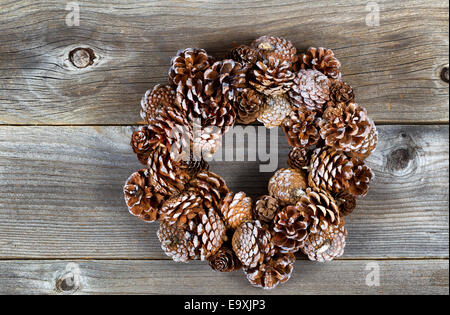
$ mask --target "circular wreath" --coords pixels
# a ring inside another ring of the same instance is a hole
[[[314,261],[329,261],[343,254],[347,232],[343,220],[355,207],[355,198],[366,194],[373,174],[364,161],[376,147],[377,131],[366,110],[355,102],[352,87],[341,80],[340,63],[331,50],[323,48],[309,48],[306,53],[299,53],[290,41],[277,37],[263,36],[248,46],[242,45],[231,50],[224,60],[216,60],[203,49],[191,48],[180,50],[171,62],[168,85],[158,85],[145,93],[141,103],[141,117],[148,123],[132,134],[131,145],[140,162],[147,167],[129,176],[124,188],[125,200],[130,213],[147,222],[160,221],[160,227],[157,234],[164,252],[175,261],[186,262],[193,259],[207,260],[213,270],[225,272],[243,269],[249,281],[256,286],[270,289],[290,279],[297,250],[301,251]],[[236,122],[248,124],[256,120],[262,122],[268,128],[281,126],[291,147],[288,159],[289,168],[279,169],[269,181],[267,194],[254,201],[243,192],[231,192],[222,177],[209,171],[205,156],[210,156],[220,147],[222,137]]]

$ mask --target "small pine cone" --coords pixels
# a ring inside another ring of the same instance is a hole
[[[234,230],[244,222],[247,221],[252,220],[252,199],[243,192],[235,193],[231,192],[226,195],[221,204],[219,213],[221,213],[225,224],[226,228]]]
[[[124,188],[124,195],[126,203],[131,214],[138,217],[144,221],[153,222],[159,218],[159,211],[163,202],[169,197],[154,191],[149,182],[149,175],[147,170],[143,169],[136,172],[131,175],[126,182]]]
[[[308,188],[305,194],[301,198],[299,202],[297,202],[296,207],[308,223],[308,231],[314,233],[319,229],[326,229],[331,224],[338,224],[342,219],[339,212],[339,208],[336,201],[328,192],[321,190]]]
[[[364,160],[371,155],[371,153],[375,151],[378,140],[378,133],[374,123],[371,120],[372,127],[370,132],[366,138],[363,141],[360,147],[357,151],[349,151],[347,154],[351,157],[352,157],[356,158],[360,160]]]
[[[272,240],[275,246],[277,246],[282,253],[294,253],[299,250],[308,234],[308,216],[305,217],[303,212],[294,205],[288,205],[278,212],[275,218],[273,230],[274,234]]]
[[[247,221],[240,225],[234,232],[232,240],[232,247],[237,257],[246,268],[254,268],[259,264],[260,264],[266,259],[274,254],[274,248],[271,239],[271,235],[267,228],[262,226],[259,221],[255,220],[256,221]]]
[[[317,70],[300,70],[295,77],[293,86],[289,93],[290,98],[293,105],[300,108],[304,108],[310,111],[321,111],[324,106],[330,99],[330,94],[331,80]]]
[[[334,56],[334,52],[332,50],[320,47],[318,48],[310,47],[306,53],[302,53],[299,57],[298,64],[297,64],[300,69],[312,69],[317,70],[321,72],[331,78],[336,79],[340,79],[341,75],[340,69],[341,65],[338,59]]]
[[[268,97],[266,98],[261,112],[257,120],[263,123],[266,128],[271,128],[276,127],[282,124],[283,120],[291,113],[291,104],[287,98],[282,96],[275,96],[273,97]]]
[[[284,168],[277,171],[272,177],[269,181],[268,188],[269,194],[274,197],[277,198],[281,205],[295,204],[301,196],[305,193],[305,189],[308,187],[307,182],[306,176],[303,171],[296,169],[288,168]]]
[[[308,178],[308,183],[310,187],[312,187],[338,193],[347,189],[354,174],[353,171],[354,166],[351,160],[346,155],[329,148],[318,148],[313,153],[310,164],[310,170]]]
[[[205,171],[201,171],[194,177],[189,181],[189,185],[190,189],[198,192],[203,199],[203,203],[206,208],[212,208],[219,211],[221,202],[230,191],[225,182],[223,178],[216,174],[212,172]]]
[[[209,258],[209,264],[212,269],[216,271],[223,272],[229,272],[238,270],[242,268],[242,264],[236,256],[231,248],[224,246],[222,246],[216,253]]]
[[[181,168],[185,169],[189,176],[194,177],[200,172],[203,171],[208,171],[209,169],[209,164],[203,159],[196,159],[192,156],[191,158],[187,160],[183,160],[181,163]]]
[[[263,61],[258,61],[254,67],[249,72],[249,78],[250,76],[249,84],[255,88],[259,92],[271,96],[277,96],[285,94],[292,87],[295,74],[292,70],[292,67],[290,63],[286,61],[276,60],[265,60]]]
[[[176,225],[172,225],[165,221],[161,221],[159,231],[158,229],[157,235],[161,243],[161,247],[167,256],[171,257],[174,261],[179,262],[187,262],[194,259],[198,258],[197,249],[192,239],[189,231],[182,229],[178,228]]]
[[[261,57],[265,60],[279,60],[283,62],[287,62],[291,64],[295,63],[298,59],[297,50],[293,43],[285,39],[277,37],[271,36],[262,36],[254,41],[252,44],[252,47],[257,50]]]
[[[142,126],[139,130],[135,131],[132,135],[130,144],[133,150],[136,154],[140,162],[145,165],[148,161],[148,158],[152,150],[155,146],[158,140],[147,126]]]
[[[365,196],[368,192],[371,180],[375,177],[374,173],[371,170],[367,165],[365,165],[363,161],[353,159],[354,168],[353,171],[354,175],[350,182],[350,185],[348,189],[348,192],[356,196]]]
[[[254,218],[262,222],[268,223],[272,222],[280,207],[279,203],[277,199],[269,195],[263,195],[263,196],[259,198],[256,202],[256,206],[255,206],[253,214],[254,214]]]
[[[342,216],[346,216],[352,213],[356,206],[356,199],[354,195],[347,192],[342,192],[338,194],[337,194],[335,198],[337,204],[339,208],[339,211]]]
[[[307,255],[310,260],[322,262],[330,261],[343,255],[346,242],[347,231],[345,228],[343,218],[340,223],[328,225],[326,229],[321,229],[314,233],[310,233],[308,237],[305,241],[302,249],[303,253]]]
[[[225,59],[231,59],[241,64],[247,69],[251,68],[258,60],[258,54],[257,50],[245,45],[241,45],[241,46],[236,47],[226,54]]]
[[[221,105],[226,102],[234,102],[238,91],[246,86],[246,73],[241,64],[230,59],[216,62],[204,72],[204,92],[206,96],[214,99],[217,104]]]
[[[293,147],[307,148],[313,146],[320,140],[319,125],[319,120],[316,116],[316,112],[306,110],[298,108],[294,108],[289,116],[283,121],[282,128],[287,138],[289,144]]]
[[[272,289],[276,287],[279,283],[284,283],[290,279],[294,267],[295,257],[292,253],[277,253],[272,257],[268,261],[261,264],[255,268],[245,270],[247,278],[252,285],[266,289]]]
[[[263,107],[264,101],[263,97],[259,93],[252,89],[247,88],[238,93],[237,96],[236,102],[233,103],[234,109],[236,113],[237,117],[237,122],[245,124],[249,124],[255,121],[259,116]]]
[[[348,84],[340,80],[332,80],[332,82],[330,90],[330,96],[334,103],[347,103],[354,102],[354,95],[353,88]]]
[[[303,169],[303,168],[308,166],[310,162],[310,151],[304,148],[298,147],[292,147],[289,153],[288,158],[288,162],[287,162],[290,167],[296,169]]]
[[[143,120],[147,122],[151,122],[154,119],[166,108],[175,106],[176,94],[175,90],[169,86],[160,85],[156,85],[152,90],[148,90],[145,94],[141,101],[141,111],[140,113]]]
[[[339,109],[332,113],[331,111],[325,115],[320,124],[321,132],[320,130],[321,136],[325,141],[326,145],[338,150],[346,152],[359,151],[365,145],[370,133],[374,126],[372,122],[368,117],[365,109],[355,103],[350,103],[348,104],[341,104],[343,110]]]

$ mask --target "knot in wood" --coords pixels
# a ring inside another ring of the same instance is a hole
[[[410,149],[404,148],[400,148],[391,152],[389,156],[388,155],[387,165],[388,169],[395,171],[398,171],[403,170],[407,168],[410,162],[414,157]]]
[[[442,68],[441,73],[441,78],[444,82],[449,83],[449,65],[446,65]]]
[[[77,291],[80,287],[80,272],[78,266],[75,264],[69,264],[66,268],[66,270],[56,278],[56,284],[55,282],[56,291],[64,293],[73,293]],[[75,267],[73,266],[76,265]]]
[[[85,68],[93,64],[96,57],[93,50],[90,48],[76,48],[69,52],[69,59],[70,61],[75,67],[80,68]]]

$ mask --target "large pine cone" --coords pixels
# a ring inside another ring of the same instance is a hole
[[[308,234],[309,216],[305,217],[303,212],[294,205],[288,205],[278,212],[275,218],[273,227],[274,233],[272,240],[275,246],[277,246],[282,253],[294,253],[299,250]]]
[[[190,232],[186,230],[178,228],[176,225],[172,225],[165,221],[160,221],[160,227],[157,233],[158,238],[161,243],[161,247],[167,256],[171,257],[174,261],[179,262],[187,262],[194,259],[198,258],[198,253],[197,248],[194,244],[194,240],[191,236]]]
[[[250,69],[258,60],[258,54],[257,50],[245,45],[241,45],[232,49],[231,51],[227,53],[225,59],[231,59],[243,65],[246,70]]]
[[[175,106],[176,96],[176,91],[169,86],[160,85],[156,85],[152,90],[148,90],[145,94],[141,101],[141,116],[144,121],[149,122],[159,116],[164,109],[169,108]]]
[[[287,162],[290,167],[296,169],[302,169],[305,167],[309,166],[311,154],[311,151],[307,149],[300,147],[292,147],[289,153],[288,158],[288,162]]]
[[[235,231],[233,235],[232,242],[233,249],[236,255],[244,266],[247,268],[254,268],[266,259],[274,254],[274,248],[271,239],[271,235],[267,228],[261,225],[260,221],[254,220],[256,221],[247,221],[240,225]]]
[[[124,187],[124,195],[126,203],[131,214],[138,217],[143,220],[148,222],[152,222],[158,219],[161,206],[168,197],[155,191],[149,182],[149,175],[147,170],[144,169],[132,174],[127,180]]]
[[[325,141],[326,145],[338,150],[346,152],[359,151],[365,144],[370,133],[374,126],[371,120],[368,118],[366,110],[357,104],[353,103],[343,104],[342,103],[336,108],[327,109],[320,124],[321,130],[321,136]]]
[[[368,192],[371,181],[375,176],[371,169],[366,165],[365,165],[363,161],[353,159],[354,168],[353,171],[354,175],[351,180],[348,192],[356,196],[365,196]]]
[[[329,148],[319,148],[314,151],[311,159],[310,168],[308,179],[309,186],[333,192],[339,192],[347,190],[350,184],[350,180],[352,179],[354,174],[353,171],[354,166],[352,161],[346,155]]]
[[[290,63],[286,61],[282,61],[278,60],[259,60],[249,73],[249,84],[255,88],[259,92],[267,95],[274,96],[285,94],[292,87],[295,74],[291,68],[292,68]]]
[[[306,176],[302,170],[295,169],[289,168],[284,168],[277,171],[272,177],[269,181],[268,187],[268,191],[271,196],[275,197],[279,201],[281,205],[295,204],[304,193],[306,188],[308,187],[307,180]]]
[[[340,68],[341,64],[338,59],[334,56],[334,52],[332,50],[320,47],[318,48],[310,47],[306,53],[303,53],[299,56],[298,67],[302,69],[312,69],[317,70],[321,72],[331,78],[335,79],[339,79],[341,76]]]
[[[283,283],[289,280],[291,276],[293,269],[295,260],[295,256],[290,253],[276,253],[275,255],[265,262],[261,264],[255,268],[245,270],[247,278],[252,285],[266,289],[271,289],[275,288],[278,284]]]
[[[268,60],[272,61],[277,60],[291,64],[295,63],[298,59],[297,50],[293,43],[285,39],[277,37],[269,36],[262,36],[254,41],[251,46],[258,51],[263,60]]]
[[[310,260],[322,262],[330,261],[343,255],[346,242],[347,231],[344,225],[344,220],[342,219],[340,223],[328,225],[327,229],[321,229],[314,233],[310,233],[308,237],[305,241],[302,250],[308,257]]]
[[[229,272],[238,270],[242,268],[242,264],[239,260],[234,253],[232,249],[226,246],[222,246],[217,252],[209,258],[209,264],[212,269],[216,271],[223,272]]]
[[[280,207],[279,203],[277,199],[269,195],[263,195],[256,201],[256,205],[253,211],[254,218],[259,221],[267,223],[271,223],[275,217]]]
[[[221,204],[221,202],[230,191],[226,184],[225,180],[220,176],[212,172],[205,171],[201,171],[194,177],[189,181],[189,187],[193,190],[197,191],[203,199],[203,203],[206,208],[212,208],[217,211],[219,211]]]
[[[294,147],[307,148],[316,144],[320,138],[319,127],[319,120],[316,116],[316,112],[308,111],[304,109],[298,108],[294,108],[288,118],[285,119],[282,125],[282,128],[288,140],[289,145]]]
[[[259,116],[263,107],[264,101],[263,97],[259,93],[252,89],[246,88],[237,94],[237,98],[233,105],[237,116],[237,121],[244,124],[249,124],[255,121]]]
[[[300,108],[304,108],[310,111],[322,110],[326,102],[330,100],[330,93],[331,83],[330,79],[320,72],[316,70],[300,70],[297,74],[293,82],[294,83],[289,93],[290,98],[293,105]]]
[[[291,103],[286,97],[282,96],[274,96],[272,97],[266,97],[263,107],[257,119],[264,124],[266,128],[272,128],[281,125],[284,120],[291,112]]]
[[[226,196],[222,201],[220,208],[220,212],[227,228],[228,229],[235,229],[239,226],[244,222],[252,219],[252,199],[243,192],[236,193],[230,192]]]

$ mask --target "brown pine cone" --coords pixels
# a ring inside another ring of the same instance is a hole
[[[230,191],[225,182],[223,178],[216,174],[212,172],[205,171],[201,171],[194,177],[189,181],[189,187],[194,190],[198,192],[203,199],[204,206],[208,209],[212,208],[218,212],[220,208],[221,202]]]
[[[252,220],[252,199],[245,194],[244,192],[240,192],[235,194],[233,192],[229,192],[222,201],[219,213],[221,213],[226,227],[228,229],[235,229],[239,226],[246,221]]]
[[[339,108],[336,112],[324,115],[323,119],[320,124],[321,130],[320,129],[321,136],[325,141],[326,145],[338,150],[346,152],[358,151],[362,148],[373,127],[372,121],[368,118],[366,110],[354,102],[347,104],[341,104],[342,108],[342,112]]]
[[[263,195],[256,201],[256,205],[253,212],[254,218],[262,222],[268,223],[272,222],[280,207],[279,203],[277,199],[269,195]]]
[[[304,108],[310,111],[321,111],[325,103],[330,100],[330,91],[331,83],[330,79],[320,72],[316,70],[300,70],[297,74],[293,81],[292,89],[288,92],[293,105],[300,108]]]
[[[277,253],[267,261],[261,264],[255,268],[245,270],[247,278],[252,285],[266,289],[272,289],[276,287],[279,283],[284,283],[290,279],[293,269],[295,260],[295,256],[290,253]]]
[[[306,53],[302,53],[299,57],[297,66],[301,69],[312,69],[317,70],[321,72],[331,78],[335,79],[339,79],[341,76],[340,68],[341,64],[338,59],[334,56],[334,52],[332,50],[320,47],[318,48],[310,47]]]
[[[302,169],[308,166],[309,166],[311,154],[311,151],[308,150],[304,148],[298,147],[292,147],[289,153],[288,158],[288,162],[287,162],[290,167],[296,169]]]
[[[294,205],[288,205],[278,212],[275,218],[273,230],[274,234],[272,240],[275,246],[277,246],[282,253],[294,253],[299,250],[308,234],[308,224],[309,216],[305,217],[303,212]]]
[[[353,171],[354,175],[350,181],[350,185],[348,189],[348,192],[356,196],[365,196],[368,192],[371,180],[376,176],[374,174],[368,166],[364,164],[364,162],[359,160],[353,159],[354,168]]]
[[[276,96],[272,97],[265,97],[264,104],[259,116],[258,116],[257,120],[263,123],[266,128],[271,128],[276,127],[282,124],[283,120],[291,113],[291,104],[287,98],[283,96]]]
[[[310,111],[300,108],[296,108],[294,107],[290,115],[283,121],[282,128],[288,140],[289,145],[293,147],[307,148],[313,146],[320,140],[319,125],[319,120],[316,116],[316,112]]]
[[[258,60],[258,54],[257,50],[245,45],[241,45],[241,46],[236,47],[226,54],[225,60],[226,59],[231,59],[243,65],[246,70],[247,70],[253,66]]]
[[[160,85],[156,85],[152,90],[148,90],[145,94],[141,101],[141,110],[140,115],[144,121],[149,122],[156,118],[160,113],[163,109],[175,106],[176,94],[175,90],[168,86]]]
[[[132,135],[130,144],[133,150],[137,155],[139,161],[143,164],[147,164],[149,155],[159,141],[159,140],[151,130],[146,126],[142,126],[139,130],[135,131]]]
[[[189,231],[182,229],[178,228],[176,225],[172,225],[165,221],[161,221],[159,231],[158,229],[157,235],[161,243],[161,247],[167,256],[171,257],[174,261],[179,262],[187,262],[194,259],[198,258],[198,252],[196,246],[194,246],[194,241]]]
[[[271,36],[262,36],[254,41],[251,46],[258,51],[263,60],[268,60],[272,61],[275,60],[279,60],[282,62],[287,62],[291,64],[295,63],[298,59],[297,50],[293,43],[285,39],[277,37]]]
[[[334,103],[347,103],[354,102],[354,95],[353,88],[348,84],[340,80],[332,80],[332,82],[330,90],[330,96]]]
[[[289,91],[293,83],[296,74],[292,71],[292,67],[289,62],[276,59],[277,60],[268,60],[258,61],[254,67],[249,72],[249,84],[255,88],[259,92],[271,96],[278,96],[284,94]]]
[[[192,156],[187,160],[182,160],[181,165],[180,167],[185,170],[191,177],[195,177],[199,172],[204,171],[208,171],[209,169],[209,164],[203,159],[196,159],[196,158]]]
[[[274,254],[274,249],[271,240],[271,235],[267,228],[261,225],[260,221],[254,220],[256,221],[247,221],[240,225],[234,232],[232,240],[232,247],[237,257],[246,268],[253,268],[264,261],[265,258],[270,257]]]
[[[177,195],[173,196],[164,202],[160,210],[161,220],[165,220],[171,224],[184,225],[188,224],[190,220],[199,214],[204,212],[202,204],[202,197],[197,193],[190,190],[186,190]]]
[[[259,116],[262,110],[264,103],[264,99],[259,93],[252,89],[246,88],[237,94],[236,102],[232,103],[237,116],[237,122],[245,124],[249,124],[255,121]]]
[[[346,216],[352,213],[356,206],[356,199],[354,195],[347,192],[342,192],[338,194],[337,194],[335,198],[337,204],[339,208],[339,211],[342,216]]]
[[[295,169],[289,168],[284,168],[277,171],[272,177],[269,181],[268,187],[268,191],[271,196],[275,197],[279,201],[281,205],[295,204],[301,196],[305,193],[305,189],[308,187],[307,182],[306,176],[302,170]]]
[[[361,145],[359,149],[355,151],[349,151],[348,154],[350,156],[356,158],[360,160],[364,160],[371,155],[372,152],[375,151],[378,140],[378,133],[374,123],[371,120],[371,126],[372,124],[371,130],[366,138],[363,140]]]
[[[216,253],[209,258],[209,264],[212,269],[216,271],[223,272],[229,272],[238,270],[242,268],[242,264],[236,256],[231,248],[224,246],[222,246]]]
[[[138,217],[143,220],[148,222],[152,222],[158,219],[161,206],[168,197],[155,191],[149,182],[149,175],[147,170],[143,169],[136,172],[131,175],[126,182],[124,188],[124,195],[126,203],[131,214]]]
[[[315,233],[310,233],[308,237],[305,241],[302,249],[303,253],[307,255],[310,260],[322,262],[330,261],[343,255],[346,242],[347,231],[345,228],[343,218],[340,223],[328,225],[326,229],[320,229]]]
[[[299,202],[297,202],[296,207],[308,223],[308,229],[309,233],[315,233],[319,229],[326,229],[331,224],[336,224],[340,223],[342,219],[339,212],[339,208],[335,200],[328,192],[321,190],[308,188],[305,194],[301,198]]]
[[[310,164],[310,170],[308,178],[308,183],[310,187],[312,187],[338,193],[347,189],[354,174],[353,171],[354,166],[351,160],[346,155],[329,148],[319,148],[313,151]]]

